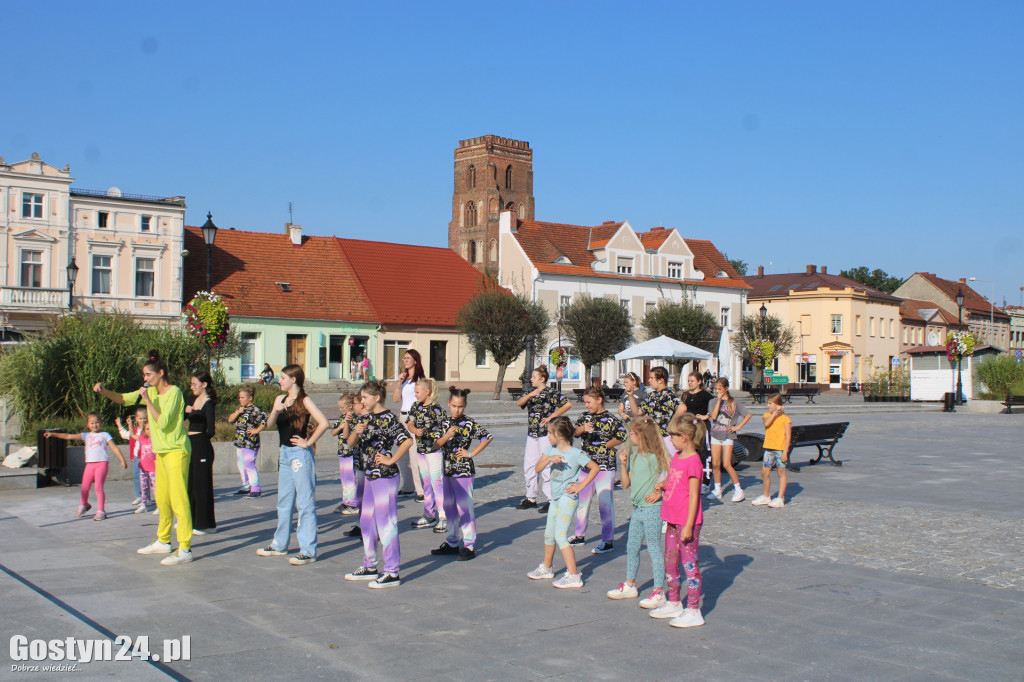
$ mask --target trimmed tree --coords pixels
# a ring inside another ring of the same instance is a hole
[[[900,277],[892,275],[878,268],[870,270],[865,266],[860,266],[840,271],[840,276],[847,278],[888,294],[892,294],[903,283],[904,279]]]
[[[627,348],[633,340],[633,325],[628,312],[617,302],[603,297],[595,298],[588,295],[579,298],[561,309],[558,323],[563,336],[575,349],[585,369],[585,382],[589,386],[593,366]]]
[[[734,350],[746,360],[759,367],[758,384],[762,380],[764,367],[757,364],[755,356],[758,349],[762,348],[760,342],[766,341],[771,343],[772,356],[776,357],[786,355],[791,352],[795,341],[795,336],[791,327],[785,324],[779,316],[769,314],[762,320],[759,314],[745,316],[740,320],[739,333],[733,336],[732,343]]]
[[[713,353],[717,351],[721,327],[716,321],[714,315],[686,300],[679,303],[663,300],[655,307],[648,311],[640,324],[650,338],[666,336]],[[668,360],[677,378],[685,362],[678,360]]]
[[[543,334],[551,322],[547,312],[540,304],[531,301],[521,295],[514,295],[503,289],[488,288],[468,301],[458,313],[456,322],[459,329],[467,338],[476,352],[485,351],[491,355],[499,369],[492,399],[500,399],[501,390],[507,368],[524,350],[529,337],[535,337],[538,345],[543,344]]]

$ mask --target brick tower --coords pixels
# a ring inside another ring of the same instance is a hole
[[[449,247],[480,270],[489,269],[496,271],[498,263],[498,219],[500,210],[512,210],[514,216],[527,220],[534,220],[532,153],[528,142],[490,135],[460,141],[454,155],[454,184],[452,220],[449,225]]]

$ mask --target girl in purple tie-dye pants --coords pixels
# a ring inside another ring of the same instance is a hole
[[[399,572],[400,554],[397,520],[397,496],[400,478],[397,462],[406,455],[413,442],[395,414],[383,406],[386,390],[382,381],[372,381],[363,386],[359,397],[367,413],[353,420],[354,426],[348,440],[350,447],[358,445],[365,475],[360,517],[364,552],[363,566],[344,577],[348,580],[371,580],[369,587],[377,589],[398,586],[400,582]],[[383,571],[377,568],[377,541],[382,545]]]
[[[444,457],[444,505],[450,523],[446,540],[439,548],[431,551],[433,555],[457,554],[460,561],[474,559],[475,555],[476,528],[473,495],[473,485],[475,473],[474,458],[490,444],[492,436],[471,418],[464,414],[469,389],[458,389],[452,385],[448,405],[450,418],[443,422],[444,434],[436,441],[435,446],[441,446]],[[480,441],[475,449],[469,450],[474,438]],[[462,546],[460,550],[458,537],[460,529],[462,534]]]
[[[424,500],[424,514],[412,524],[414,528],[425,528],[432,527],[438,533],[447,531],[446,513],[443,501],[443,456],[435,442],[444,432],[441,426],[447,415],[437,403],[437,390],[434,380],[427,378],[422,378],[415,385],[416,402],[409,409],[407,427],[417,438],[417,448],[416,455],[419,460],[418,470],[421,478]]]
[[[363,479],[356,465],[353,448],[348,445],[345,429],[346,425],[350,425],[354,416],[354,402],[357,396],[352,393],[344,393],[339,397],[338,404],[340,412],[340,418],[337,425],[332,431],[332,435],[338,436],[339,478],[341,486],[341,501],[334,511],[344,515],[354,515],[359,513],[359,502],[362,496]]]

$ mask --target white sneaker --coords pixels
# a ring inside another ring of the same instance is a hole
[[[171,546],[169,543],[165,543],[158,541],[154,541],[153,543],[137,550],[137,554],[145,555],[156,554],[169,554],[171,551]]]
[[[711,492],[706,495],[706,499],[711,500],[715,500],[722,501],[722,490],[720,486],[715,486],[711,491]]]
[[[176,554],[173,554],[164,558],[160,563],[167,566],[185,563],[193,562],[193,555],[191,551],[179,548]]]
[[[620,583],[615,589],[610,590],[606,593],[608,598],[617,600],[622,599],[629,599],[638,597],[638,592],[635,585],[630,585],[626,583]]]
[[[581,588],[584,583],[582,577],[582,572],[574,575],[566,571],[566,573],[560,578],[552,583],[554,587],[563,589],[570,588]]]
[[[552,579],[554,575],[553,569],[542,564],[540,564],[537,568],[527,574],[527,577],[534,580],[548,579]]]
[[[764,495],[760,495],[752,501],[752,505],[757,506],[762,506],[767,505],[771,502],[771,498]]]
[[[667,600],[663,589],[655,588],[648,597],[639,602],[639,606],[644,609],[651,610],[663,607],[667,602]]]
[[[159,509],[155,509],[152,513],[154,515],[159,515]]]
[[[692,609],[686,608],[682,615],[671,620],[669,624],[674,627],[683,628],[699,626],[704,624],[705,622],[699,609]]]
[[[131,506],[135,506],[139,505],[142,501],[141,497],[136,497],[138,498],[133,499],[130,504]]]
[[[743,490],[740,486],[735,486],[735,490],[731,498],[732,503],[737,503],[741,502],[745,499],[745,495]]]
[[[654,618],[661,619],[667,619],[676,618],[682,615],[684,610],[681,602],[666,602],[665,605],[650,611],[649,615]]]
[[[710,492],[711,488],[708,484],[701,484],[700,494],[702,495],[706,495]]]
[[[767,505],[771,508],[783,508],[785,505],[785,500],[781,497],[776,497]]]
[[[147,510],[145,504],[140,503],[134,511],[135,514],[145,513]]]

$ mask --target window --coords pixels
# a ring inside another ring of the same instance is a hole
[[[469,244],[469,259],[468,259],[470,263],[476,263],[477,257],[476,241],[470,241]]]
[[[43,200],[44,196],[42,194],[24,193],[23,195],[22,218],[43,218]]]
[[[377,378],[386,379],[396,379],[400,371],[401,364],[400,360],[410,346],[409,341],[384,341],[384,350],[383,375]]]
[[[489,254],[489,258],[491,262],[496,262],[498,258],[498,248],[496,240],[490,240]]]
[[[683,264],[678,262],[668,262],[668,277],[671,278],[682,279],[683,275]]]
[[[652,312],[656,309],[656,303],[654,302],[646,302],[645,305],[645,314],[648,314]]]
[[[620,306],[628,313],[626,314],[630,314],[630,301],[627,299],[620,299]]]
[[[477,225],[477,211],[475,202],[471,201],[466,204],[465,211],[465,226],[473,226]]]
[[[890,318],[889,323],[890,338],[895,338],[896,334],[896,327],[894,319]]]
[[[476,357],[476,367],[481,368],[487,367],[487,356],[486,349],[482,348],[478,348],[475,353]]]
[[[520,219],[524,219],[525,217],[525,211],[524,204],[520,203],[518,207],[518,218]]]
[[[858,314],[855,318],[855,331],[858,336],[862,334],[862,317]]]
[[[100,211],[98,214],[98,219],[97,223],[98,227],[103,228],[107,228],[109,221],[109,212]]]
[[[730,307],[722,307],[720,314],[720,324],[722,327],[727,329],[729,327]]]
[[[92,260],[92,281],[91,294],[111,294],[111,256],[93,255]]]
[[[21,286],[26,287],[41,288],[42,284],[42,251],[28,250],[21,250]]]
[[[875,317],[869,317],[869,336],[874,337],[876,328],[875,321]]]
[[[138,297],[151,297],[155,296],[155,259],[149,258],[136,258],[135,281],[135,295]]]
[[[908,329],[904,326],[903,333],[902,342],[905,344],[909,343],[908,342]]]
[[[506,167],[505,176],[505,187],[510,190],[512,186],[513,177],[513,173],[512,166],[510,165]]]
[[[571,304],[571,296],[562,295],[559,299],[559,308],[560,310],[567,307]]]
[[[620,257],[617,261],[617,274],[632,274],[633,270],[633,258],[624,258]]]
[[[243,343],[241,361],[241,376],[243,380],[251,380],[256,378],[256,347],[258,334],[254,332],[243,332],[240,337]]]
[[[843,330],[842,329],[842,314],[832,314],[831,317],[831,329],[830,333],[833,335],[841,335]]]
[[[476,170],[474,165],[470,165],[468,171],[468,185],[469,189],[476,189]]]
[[[152,216],[142,215],[140,223],[140,231],[145,232],[150,232],[152,223]]]

